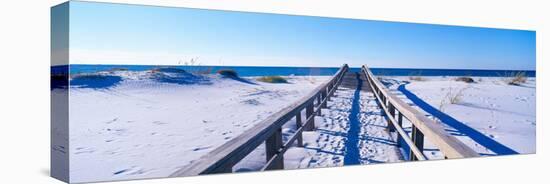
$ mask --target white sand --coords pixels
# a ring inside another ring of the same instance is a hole
[[[161,83],[149,80],[143,72],[118,72],[124,79],[120,84],[109,89],[96,89],[70,88],[70,172],[71,182],[118,180],[159,177],[165,177],[243,132],[268,116],[302,97],[329,78],[328,76],[316,77],[289,77],[289,84],[273,84],[260,82],[256,85],[210,75],[210,84],[197,85],[199,84],[184,85]]]
[[[233,138],[280,109],[299,99],[329,78],[328,76],[318,77],[290,77],[288,84],[272,84],[254,81],[254,84],[209,75],[209,81],[202,84],[174,84],[152,81],[145,72],[134,72],[120,71],[115,73],[125,79],[116,86],[106,89],[70,88],[70,149],[60,149],[70,155],[70,172],[71,182],[80,182],[165,177]],[[453,81],[451,77],[426,77],[427,81],[411,81],[406,77],[385,77],[383,81],[402,99],[429,114],[435,115],[430,117],[441,121],[448,131],[482,155],[503,155],[511,152],[535,153],[535,79],[531,78],[521,86],[506,85],[500,78],[474,77],[478,82],[471,84]],[[285,155],[285,169],[337,166],[344,165],[350,125],[350,117],[355,89],[340,87],[320,116],[316,116],[316,130],[311,132],[304,132],[304,148],[291,147]],[[373,94],[361,90],[358,117],[359,138],[357,142],[360,164],[395,162],[403,159],[395,145],[395,140],[387,133],[387,123],[375,101]],[[233,169],[237,172],[259,170],[265,163],[265,146],[261,145]],[[463,96],[456,104],[442,103],[450,91],[462,90]],[[427,139],[425,153],[430,158],[442,158],[442,154]],[[282,126],[285,141],[296,130],[295,119]],[[404,128],[410,132],[410,125],[405,121]],[[54,97],[58,90],[53,90]],[[51,148],[60,148],[55,145]]]
[[[394,93],[417,108],[425,111],[432,118],[442,122],[447,131],[482,155],[502,155],[520,153],[535,153],[536,147],[536,101],[535,78],[528,78],[527,82],[519,86],[509,85],[500,77],[473,77],[476,83],[469,83],[454,81],[455,77],[424,77],[427,81],[412,81],[407,77],[383,77],[385,82],[389,84]],[[441,158],[441,154],[435,148],[428,140],[426,155],[432,158]],[[462,90],[462,96],[455,104],[450,103],[449,96],[454,96]],[[411,97],[411,93],[418,97],[418,98]],[[446,114],[450,117],[440,114]],[[403,82],[411,82],[406,84]],[[419,102],[420,100],[426,103]]]

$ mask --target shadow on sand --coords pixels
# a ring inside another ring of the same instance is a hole
[[[122,78],[119,76],[108,75],[94,74],[87,74],[85,75],[80,75],[76,76],[71,80],[70,81],[70,85],[73,86],[80,88],[87,88],[96,89],[109,88],[115,86],[121,82]]]
[[[398,87],[398,91],[402,93],[416,105],[426,112],[436,117],[444,123],[452,127],[457,130],[461,133],[469,137],[473,140],[479,144],[492,151],[498,155],[504,155],[517,154],[519,153],[494,140],[480,132],[474,129],[452,117],[442,112],[421,99],[410,91],[406,89],[405,85],[409,84],[408,82],[404,84],[402,84]]]
[[[225,78],[234,80],[240,82],[253,85],[258,85],[258,84],[250,80],[238,77],[223,77]]]
[[[206,77],[199,75],[195,75],[184,70],[180,69],[167,67],[168,68],[157,68],[152,70],[152,72],[151,79],[152,79],[159,82],[165,83],[169,83],[182,85],[197,84],[208,84],[206,85],[212,84],[210,80]]]
[[[344,165],[356,165],[360,164],[361,159],[358,146],[359,144],[359,139],[360,123],[358,117],[360,110],[360,103],[359,105],[360,97],[360,91],[362,87],[362,81],[359,76],[359,74],[355,74],[358,81],[357,87],[354,93],[352,104],[349,115],[349,119],[350,127],[347,133],[347,140],[345,144],[346,151],[344,159]]]

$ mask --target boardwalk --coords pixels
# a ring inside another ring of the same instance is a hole
[[[384,117],[383,111],[378,105],[374,96],[363,77],[357,73],[350,72],[345,74],[341,84],[335,92],[333,97],[327,103],[327,108],[323,108],[321,114],[315,116],[315,128],[311,131],[303,132],[303,147],[296,146],[291,148],[285,153],[284,169],[310,168],[378,163],[402,161],[398,148],[394,139],[390,135],[387,128],[387,122]],[[254,171],[259,170],[266,164],[264,144],[257,148],[233,168],[233,172]],[[283,126],[283,140],[287,141],[296,129],[295,124],[296,119],[293,119]]]
[[[307,167],[320,167],[392,162],[401,160],[395,141],[391,138],[387,128],[387,123],[383,116],[383,112],[378,105],[374,96],[359,74],[350,72],[346,74],[340,86],[328,103],[328,108],[322,110],[322,115],[317,117],[316,129],[311,132],[304,133],[305,140],[303,149],[313,150],[314,154],[304,159],[309,160]]]
[[[246,171],[324,167],[391,162],[398,162],[402,160],[424,160],[431,159],[424,154],[424,141],[427,141],[442,153],[442,159],[451,158],[462,158],[479,156],[476,152],[445,131],[443,127],[392,94],[372,73],[366,66],[362,67],[360,72],[350,72],[348,65],[343,65],[334,76],[324,84],[318,87],[310,94],[269,117],[254,127],[171,175],[172,176],[183,176],[214,173],[241,172]],[[403,122],[410,125],[406,131],[403,126]]]

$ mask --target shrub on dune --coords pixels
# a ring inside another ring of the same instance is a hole
[[[217,71],[218,74],[224,77],[233,78],[238,78],[238,73],[235,71],[231,69],[222,69]]]
[[[224,78],[230,79],[241,82],[245,83],[250,84],[256,85],[257,84],[253,82],[248,79],[239,77],[237,72],[231,69],[220,69],[222,70],[218,70],[216,73],[220,75]]]
[[[162,83],[185,84],[210,84],[210,82],[208,78],[204,76],[199,75],[195,75],[186,71],[186,70],[181,69],[173,67],[163,67],[159,68],[156,68],[151,70],[152,75],[151,76],[152,79]]]
[[[288,81],[284,78],[280,76],[263,76],[265,77],[261,77],[257,79],[258,81],[270,83],[288,83]]]
[[[516,86],[526,82],[527,80],[526,73],[521,71],[522,72],[511,73],[509,76],[508,82],[506,82],[510,85],[516,85]]]
[[[467,77],[463,76],[465,77],[459,77],[455,79],[455,81],[459,81],[467,83],[473,83],[475,82],[474,79],[470,78],[472,77]]]
[[[409,76],[409,79],[415,81],[426,81],[426,79],[420,76]]]
[[[151,70],[154,73],[160,72],[169,73],[189,73],[185,71],[185,70],[177,68],[171,67],[162,67],[160,68],[155,68]]]
[[[449,100],[450,103],[453,104],[458,104],[462,102],[463,101],[464,93],[468,88],[469,87],[465,87],[460,89],[454,88],[449,88],[448,94],[446,95]]]

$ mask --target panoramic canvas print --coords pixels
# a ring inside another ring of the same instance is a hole
[[[51,8],[51,176],[63,181],[73,183],[172,177],[273,170],[287,170],[313,168],[528,154],[536,153],[536,32],[532,31],[319,17],[104,3],[71,1]]]

